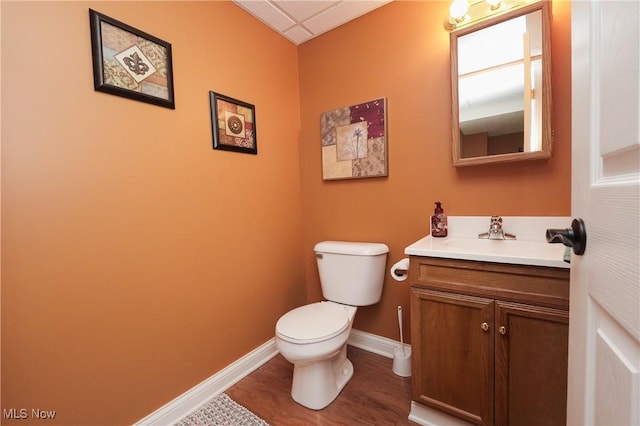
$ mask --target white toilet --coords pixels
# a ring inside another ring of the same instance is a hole
[[[277,322],[275,342],[277,348],[285,359],[294,364],[293,380],[291,394],[294,400],[305,407],[317,410],[324,408],[332,402],[353,375],[353,366],[346,356],[346,345],[358,306],[367,306],[379,302],[382,292],[388,247],[381,243],[365,243],[330,241],[316,243],[315,250],[323,294],[327,301],[309,304],[292,310],[282,316]]]

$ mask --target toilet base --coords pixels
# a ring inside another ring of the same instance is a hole
[[[353,375],[353,366],[350,360],[346,356],[346,349],[347,345],[345,344],[338,355],[334,358],[321,361],[305,365],[294,364],[294,369],[291,396],[299,404],[311,409],[318,410],[322,409],[329,405],[338,395]]]

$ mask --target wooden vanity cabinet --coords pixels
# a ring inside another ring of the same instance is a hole
[[[489,425],[566,425],[566,381],[567,375],[569,269],[490,263],[414,256],[410,259],[412,362],[413,398],[416,402],[474,424]]]

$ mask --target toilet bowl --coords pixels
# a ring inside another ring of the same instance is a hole
[[[346,355],[346,344],[350,333],[357,308],[356,307],[328,301],[324,301],[298,307],[283,316],[277,321],[275,343],[282,356],[294,365],[294,371],[291,395],[296,402],[306,407],[317,410],[324,408],[334,400],[353,375],[353,367]]]
[[[285,359],[294,364],[291,396],[297,403],[312,409],[319,410],[330,404],[337,396],[353,375],[353,366],[347,357],[347,343],[358,306],[372,305],[380,301],[383,285],[388,247],[382,243],[370,243],[335,241],[325,241],[316,244],[314,248],[323,295],[328,301],[309,304],[295,309],[283,315],[277,322],[275,339],[276,347]]]

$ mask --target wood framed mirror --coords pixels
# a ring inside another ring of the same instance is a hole
[[[551,43],[550,32],[551,17],[550,1],[538,1],[452,31],[450,36],[452,104],[452,143],[453,165],[457,167],[493,163],[543,159],[550,158],[552,149]]]

